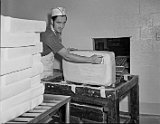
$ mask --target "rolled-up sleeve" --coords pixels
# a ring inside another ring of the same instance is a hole
[[[46,36],[46,43],[50,48],[51,50],[52,48],[53,53],[57,53],[59,51],[63,48],[64,48],[64,47],[61,42],[61,40],[56,37],[55,36],[50,34],[51,35]]]
[[[42,48],[46,48],[42,50],[44,50],[44,52],[47,51],[51,51],[55,54],[61,50],[61,49],[65,47],[63,46],[60,39],[53,33],[50,33],[46,32],[41,35],[41,39],[43,43],[44,46],[46,46]]]

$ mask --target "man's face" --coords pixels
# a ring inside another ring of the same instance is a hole
[[[66,16],[58,16],[53,23],[54,23],[53,26],[54,30],[59,33],[61,33],[65,25],[66,21],[67,21]]]

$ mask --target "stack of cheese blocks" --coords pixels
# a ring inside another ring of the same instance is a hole
[[[14,118],[35,107],[43,102],[44,86],[40,80],[40,75],[43,71],[43,66],[41,60],[42,44],[40,41],[40,32],[44,32],[47,24],[43,21],[21,19],[5,16],[1,16],[1,35],[0,54],[1,52],[0,67],[1,71],[0,72],[0,123],[4,123]]]

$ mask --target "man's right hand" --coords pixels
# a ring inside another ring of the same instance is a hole
[[[91,60],[92,62],[90,63],[95,64],[101,64],[103,56],[99,55],[95,55],[95,54],[91,56]]]

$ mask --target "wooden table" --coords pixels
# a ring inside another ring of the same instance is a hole
[[[108,92],[108,96],[107,97],[109,98],[108,105],[107,103],[104,107],[104,112],[106,112],[108,117],[107,123],[119,123],[120,121],[120,117],[119,104],[121,100],[128,96],[128,114],[129,114],[131,119],[130,119],[129,123],[132,123],[139,124],[139,91],[138,76],[134,76],[129,82],[129,80],[125,83],[118,86],[112,89],[106,89],[106,92]]]
[[[84,85],[84,86],[80,84],[79,85],[71,84],[66,84],[54,82],[46,82],[45,85],[45,92],[48,93],[68,95],[72,96],[71,105],[72,106],[72,103],[77,103],[83,105],[81,106],[87,105],[98,106],[102,107],[102,114],[103,112],[105,116],[102,121],[101,119],[100,121],[104,123],[120,123],[121,119],[120,118],[120,114],[119,105],[121,100],[128,96],[128,110],[127,114],[130,116],[130,120],[127,122],[132,123],[139,124],[139,91],[138,76],[136,75],[130,75],[126,77],[128,79],[125,81],[120,83],[114,87],[105,87],[105,90],[102,92],[105,93],[105,98],[103,97],[102,99],[101,91]],[[84,115],[87,110],[88,112],[88,108],[83,111],[80,112],[83,113],[83,117],[80,115],[75,115],[76,113],[76,110],[74,110],[75,113],[72,113],[72,107],[71,108],[71,116],[78,116],[81,118],[89,116],[88,113],[86,116]],[[93,119],[94,121],[95,117],[93,116],[88,118]],[[78,112],[81,109],[77,109]],[[74,92],[73,90],[74,88]]]
[[[12,120],[5,123],[6,124],[16,124],[21,123],[25,124],[32,123],[47,123],[52,120],[52,116],[59,110],[62,108],[65,110],[61,111],[60,110],[62,116],[61,119],[62,119],[61,121],[63,122],[63,119],[65,123],[69,123],[70,121],[70,102],[71,98],[70,96],[56,95],[48,94],[44,94],[44,99],[43,103],[33,109],[28,111],[20,116]]]

